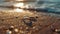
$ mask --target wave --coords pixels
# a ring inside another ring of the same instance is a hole
[[[60,13],[60,0],[36,0],[36,2],[31,2],[33,3],[30,2],[26,4],[31,4],[31,7],[33,4],[35,9],[35,7],[38,8],[48,10],[48,12]],[[14,4],[12,3],[7,2],[9,3],[6,2],[6,4],[3,2],[2,1],[4,0],[0,1],[0,4],[5,6],[7,4],[8,6],[8,3],[10,7],[11,4]]]
[[[60,12],[60,0],[49,0],[51,1],[47,0],[38,0],[40,1],[35,1],[37,2],[35,7],[39,7],[41,9],[45,9],[49,11],[50,12]]]

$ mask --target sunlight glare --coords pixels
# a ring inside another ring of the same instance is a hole
[[[17,8],[15,9],[14,10],[14,11],[19,12],[24,12],[24,10],[22,9]]]
[[[24,4],[25,3],[17,3],[13,6],[18,7],[19,7],[23,8]]]
[[[18,1],[25,1],[23,0],[15,0]]]

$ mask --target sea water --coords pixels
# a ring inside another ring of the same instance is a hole
[[[27,5],[31,4],[30,5],[30,6],[34,6],[34,8],[36,8],[45,9],[49,11],[47,12],[55,12],[60,13],[60,0],[35,0],[35,2],[27,2]],[[7,5],[5,4],[10,5],[14,3],[8,2],[4,2],[4,0],[0,0],[0,5]],[[8,8],[4,8],[0,7],[0,10],[4,10],[7,9],[8,11]],[[9,10],[10,10],[10,9],[9,8]],[[12,8],[12,10],[13,10],[13,9]]]

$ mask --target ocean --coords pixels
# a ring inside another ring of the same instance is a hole
[[[47,12],[53,12],[57,13],[55,12],[60,13],[60,0],[37,0],[34,2],[27,2],[28,6],[30,3],[30,6],[34,6],[34,8],[45,9],[49,11]],[[0,5],[4,5],[8,4],[9,5],[13,3],[8,2],[4,2],[4,0],[0,0]],[[0,7],[0,11],[3,10],[8,10],[8,8],[4,8]],[[9,8],[9,10],[10,10],[10,9]]]

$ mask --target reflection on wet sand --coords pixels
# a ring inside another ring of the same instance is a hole
[[[16,12],[24,12],[24,10],[22,9],[17,8],[13,10]]]

